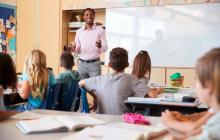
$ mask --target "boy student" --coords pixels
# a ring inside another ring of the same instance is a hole
[[[78,70],[80,74],[82,79],[93,77],[100,75],[101,75],[101,69],[100,54],[107,51],[107,43],[105,35],[105,32],[103,28],[98,26],[94,23],[95,15],[95,11],[92,9],[88,8],[83,10],[83,20],[85,21],[86,25],[78,30],[77,30],[75,38],[75,40],[72,44],[72,51],[78,54],[79,55],[79,59]]]
[[[97,101],[98,107],[97,113],[110,114],[118,115],[123,113],[128,112],[128,108],[125,106],[123,102],[130,96],[137,96],[144,97],[147,92],[148,92],[148,88],[141,82],[136,81],[134,76],[124,73],[124,69],[129,65],[128,60],[128,55],[126,50],[118,47],[111,50],[110,54],[110,58],[109,67],[111,67],[114,71],[114,73],[110,74],[103,75],[96,77],[87,79],[80,81],[80,86],[84,87],[89,91],[97,91],[93,93],[95,93],[97,97]]]
[[[59,83],[66,83],[68,86],[72,81],[77,80],[79,81],[80,79],[80,75],[77,71],[73,70],[72,69],[73,65],[74,67],[74,58],[70,51],[65,51],[61,54],[60,59],[60,65],[62,69],[62,71],[58,76],[56,79],[56,82]]]

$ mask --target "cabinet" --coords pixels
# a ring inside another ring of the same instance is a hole
[[[65,46],[70,46],[71,42],[74,40],[76,32],[78,29],[85,25],[85,23],[82,18],[82,10],[63,10],[62,13],[62,42],[61,44],[62,48],[63,51],[64,47]],[[105,28],[105,9],[95,9],[95,21],[96,25],[101,26],[104,28]],[[104,54],[101,54],[101,61],[104,61]],[[75,54],[75,58],[77,58],[76,56]]]

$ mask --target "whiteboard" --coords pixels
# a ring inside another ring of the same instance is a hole
[[[220,45],[220,3],[213,3],[209,4],[180,5],[165,6],[124,8],[106,9],[106,33],[108,45],[109,47],[105,62],[108,63],[109,53],[113,47],[122,47],[128,50],[129,56],[129,62],[132,66],[133,59],[140,50],[146,50],[149,52],[153,66],[171,67],[194,67],[197,59],[203,54],[212,48],[219,47]]]

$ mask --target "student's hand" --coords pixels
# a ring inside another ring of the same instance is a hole
[[[97,41],[96,42],[96,48],[97,46],[100,50],[101,46],[101,40]]]
[[[167,126],[167,127],[172,129],[172,124],[177,121],[174,115],[168,110],[164,111],[166,112],[162,112],[161,118],[161,122],[166,126]]]
[[[94,113],[96,111],[97,107],[97,100],[95,99],[93,99],[93,102],[89,105],[90,111],[91,109]]]
[[[170,112],[176,120],[186,122],[184,121],[189,121],[188,117],[181,113],[177,111],[170,111]]]
[[[81,80],[79,83],[80,87],[85,87],[85,80]]]
[[[153,98],[157,98],[157,95],[163,92],[161,88],[153,88],[152,90],[151,88],[148,94],[147,93],[148,97]]]

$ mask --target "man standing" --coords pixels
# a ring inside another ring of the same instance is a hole
[[[94,23],[95,15],[95,11],[92,9],[88,8],[83,10],[83,18],[85,22],[85,27],[83,27],[77,30],[75,38],[75,44],[73,44],[73,51],[78,54],[79,58],[78,70],[80,74],[82,79],[93,77],[100,75],[101,75],[101,69],[100,54],[107,51],[107,43],[104,29],[101,27],[95,25]]]

